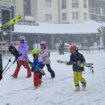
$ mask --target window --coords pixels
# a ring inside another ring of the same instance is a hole
[[[45,14],[45,20],[47,21],[51,21],[52,19],[52,15],[50,14]]]
[[[84,20],[87,20],[87,13],[84,13]]]
[[[66,13],[62,13],[62,20],[67,20],[67,14]]]
[[[97,16],[95,15],[91,15],[90,18],[94,20],[97,20]]]
[[[89,10],[90,13],[101,14],[100,7],[99,5],[93,5],[95,6],[91,6],[90,5]]]
[[[85,0],[83,2],[83,8],[87,8],[87,1]]]
[[[72,8],[79,8],[79,1],[77,0],[72,0]]]
[[[62,4],[61,8],[64,9],[66,8],[66,0],[62,0]]]
[[[31,1],[29,0],[24,0],[24,15],[29,16],[31,15]]]
[[[100,14],[100,7],[98,6],[93,8],[94,13],[99,14]]]
[[[51,7],[51,0],[45,0],[45,6],[47,7]]]
[[[72,12],[72,19],[74,20],[78,20],[79,18],[79,13],[77,12]]]

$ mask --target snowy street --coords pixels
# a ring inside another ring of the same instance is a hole
[[[0,105],[105,105],[105,0],[0,0]]]
[[[104,105],[105,103],[105,66],[104,62],[105,56],[105,52],[103,51],[92,51],[89,53],[84,52],[86,51],[80,51],[85,57],[86,61],[94,63],[94,69],[95,73],[93,75],[91,72],[89,69],[90,68],[85,68],[85,70],[83,74],[85,78],[87,81],[87,90],[85,91],[74,92],[73,74],[72,67],[64,64],[60,64],[56,62],[58,59],[61,60],[68,61],[69,59],[70,54],[68,53],[63,54],[65,55],[59,55],[58,52],[51,52],[51,65],[56,74],[56,75],[55,79],[51,79],[49,72],[46,70],[46,66],[44,69],[46,74],[47,75],[43,76],[43,81],[42,86],[38,89],[34,90],[33,83],[33,77],[29,78],[26,78],[26,70],[23,68],[21,68],[17,79],[13,79],[11,76],[15,68],[16,64],[16,62],[4,75],[2,81],[0,81],[0,105]],[[6,63],[7,64],[9,57],[3,57],[3,66],[5,67]],[[32,57],[29,53],[29,59],[32,60]],[[14,57],[11,59],[14,60]]]

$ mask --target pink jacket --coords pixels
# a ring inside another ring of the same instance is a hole
[[[50,58],[49,60],[50,54],[48,53],[51,53],[47,50],[49,49],[43,49],[45,50],[41,50],[40,55],[41,59],[42,57],[43,63],[44,64],[50,64]]]

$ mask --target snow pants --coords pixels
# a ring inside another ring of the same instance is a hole
[[[82,84],[86,84],[86,80],[82,77],[82,71],[77,72],[77,71],[72,72],[74,73],[74,82],[75,86],[79,86],[79,80]]]
[[[27,61],[23,61],[19,60],[18,62],[17,60],[17,65],[16,69],[13,74],[14,77],[17,77],[19,72],[22,65],[27,69],[27,77],[30,77],[31,75],[31,70]]]
[[[40,72],[34,72],[34,84],[35,88],[37,88],[41,85]]]
[[[44,64],[42,65],[42,69],[43,69],[45,65],[46,65],[47,69],[51,75],[51,78],[54,78],[55,77],[55,73],[52,69],[50,64]],[[40,78],[42,78],[42,74],[40,74]]]

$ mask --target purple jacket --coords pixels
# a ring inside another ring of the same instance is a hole
[[[27,59],[28,53],[28,45],[26,40],[24,43],[19,43],[18,48],[19,53],[22,54],[19,58],[18,56],[18,60],[20,60],[24,61],[25,59],[26,57]]]

